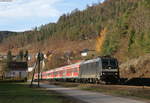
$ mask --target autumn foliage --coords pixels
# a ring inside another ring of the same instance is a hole
[[[100,33],[96,39],[96,45],[95,49],[96,47],[96,52],[101,52],[102,48],[103,45],[105,40],[107,29],[105,27]]]

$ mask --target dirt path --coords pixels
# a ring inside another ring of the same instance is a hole
[[[76,89],[63,87],[59,86],[44,84],[40,84],[40,86],[47,89],[48,90],[53,90],[59,93],[66,94],[64,95],[69,96],[85,102],[90,103],[148,103],[146,102],[136,100],[130,99],[119,97],[112,96],[103,94],[102,93],[92,92],[80,90]]]

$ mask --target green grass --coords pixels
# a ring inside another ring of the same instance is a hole
[[[40,89],[38,88],[29,88],[29,86],[25,84],[17,83],[0,83],[0,103],[74,103],[69,100],[68,100],[61,95],[50,91],[47,91],[41,88]]]

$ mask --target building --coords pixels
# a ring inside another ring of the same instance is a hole
[[[8,63],[8,65],[9,71],[5,73],[5,77],[7,78],[11,78],[17,80],[26,80],[27,78],[27,71],[28,67],[27,62],[12,62]]]

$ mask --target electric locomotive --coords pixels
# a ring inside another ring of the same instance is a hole
[[[118,63],[117,59],[110,57],[98,57],[98,58],[86,61],[80,64],[80,69],[79,76],[82,81],[95,82],[117,82],[119,79],[119,70]]]

